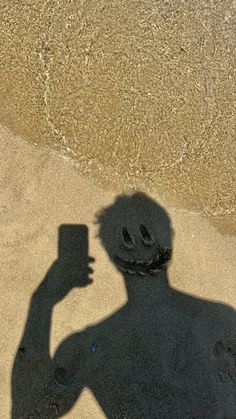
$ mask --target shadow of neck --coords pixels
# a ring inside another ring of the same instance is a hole
[[[162,271],[154,276],[150,275],[145,276],[135,275],[130,275],[128,274],[124,276],[128,299],[127,303],[130,305],[135,305],[151,303],[155,303],[166,301],[166,300],[170,294],[171,289],[169,285],[168,277],[166,271]]]

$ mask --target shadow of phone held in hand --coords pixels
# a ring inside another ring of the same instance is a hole
[[[60,345],[52,360],[49,353],[49,345],[52,311],[54,305],[63,299],[73,287],[86,287],[91,284],[89,263],[95,260],[88,256],[88,230],[86,225],[62,225],[59,229],[59,248],[58,257],[33,295],[25,328],[15,359],[12,374],[12,419],[29,418],[59,418],[69,412],[85,387],[91,390],[102,409],[106,417],[135,419],[148,418],[233,418],[236,414],[236,315],[233,309],[223,304],[207,301],[182,293],[170,286],[167,271],[166,260],[162,260],[163,249],[172,249],[173,230],[169,216],[163,208],[144,193],[138,192],[130,196],[120,195],[113,204],[101,210],[96,221],[100,228],[98,235],[112,262],[123,276],[128,296],[126,304],[106,319],[66,338]]]

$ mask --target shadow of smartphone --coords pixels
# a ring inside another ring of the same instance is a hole
[[[88,251],[88,227],[83,224],[64,224],[59,227],[58,257],[58,261],[69,268],[71,274],[76,275],[78,274],[80,278],[79,281],[78,286],[85,286],[91,283],[92,279],[89,278],[89,274],[93,270],[88,266],[92,258],[89,258]],[[83,276],[80,276],[82,272]]]

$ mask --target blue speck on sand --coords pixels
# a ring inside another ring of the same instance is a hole
[[[96,352],[97,346],[95,341],[94,343],[93,341],[92,346],[91,348],[92,352]]]

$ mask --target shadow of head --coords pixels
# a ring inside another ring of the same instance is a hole
[[[163,249],[171,249],[167,259],[170,259],[174,231],[172,227],[170,218],[164,208],[143,192],[137,192],[130,195],[121,195],[116,198],[114,203],[104,208],[96,214],[95,224],[99,225],[98,235],[111,260],[116,266],[125,265],[130,272],[133,270],[147,272],[150,266],[157,257],[161,258],[161,253]],[[122,262],[118,265],[118,260]]]

